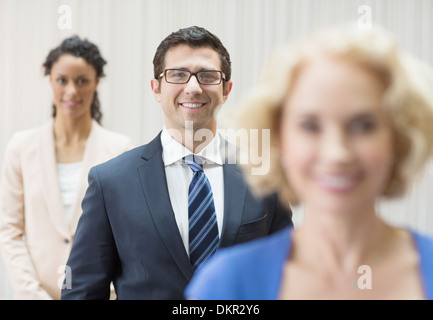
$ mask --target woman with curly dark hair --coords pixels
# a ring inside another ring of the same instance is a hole
[[[17,299],[59,299],[64,277],[70,278],[72,274],[65,265],[71,248],[77,223],[81,213],[81,202],[87,187],[87,173],[92,166],[110,159],[129,149],[132,145],[129,137],[107,130],[101,126],[102,114],[97,92],[99,81],[104,75],[103,69],[106,62],[96,45],[77,36],[73,36],[62,41],[60,45],[50,51],[43,65],[44,73],[48,76],[53,93],[52,119],[41,127],[15,133],[6,149],[1,179],[0,194],[0,242],[3,256]]]
[[[99,82],[100,78],[105,76],[103,69],[104,65],[107,63],[100,53],[100,52],[97,46],[87,40],[81,40],[77,35],[64,40],[61,45],[51,50],[43,65],[45,75],[50,75],[54,64],[58,61],[61,56],[67,54],[74,56],[78,58],[83,58],[89,65],[93,67],[96,73],[96,82]],[[100,109],[100,103],[96,89],[95,89],[91,106],[91,117],[101,124],[102,117],[102,113]],[[54,118],[57,112],[56,105],[54,103],[52,114]]]

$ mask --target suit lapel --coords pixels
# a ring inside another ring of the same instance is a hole
[[[52,121],[50,123],[42,128],[39,144],[39,165],[41,169],[41,181],[43,181],[44,186],[42,190],[49,214],[49,215],[55,227],[65,238],[69,238],[68,228],[61,197],[60,190],[56,167],[55,151],[53,129],[53,125]]]
[[[224,187],[224,217],[223,230],[221,240],[220,247],[225,247],[234,244],[239,227],[241,223],[244,204],[247,186],[243,179],[242,173],[239,167],[234,164],[226,164],[223,165]]]
[[[156,229],[164,242],[169,251],[186,278],[188,280],[193,276],[193,271],[181,238],[175,219],[169,196],[164,165],[162,159],[162,148],[159,135],[144,148],[142,157],[146,163],[138,167],[138,171],[145,199],[147,203],[149,211]]]

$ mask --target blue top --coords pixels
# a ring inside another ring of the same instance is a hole
[[[222,249],[213,256],[195,275],[185,291],[185,297],[204,300],[277,300],[285,261],[290,252],[291,244],[292,227],[286,227],[280,231],[266,237],[246,243]],[[433,239],[410,230],[420,257],[420,270],[426,299],[433,300]]]

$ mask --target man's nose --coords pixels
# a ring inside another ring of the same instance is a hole
[[[189,80],[184,89],[186,93],[193,94],[197,94],[202,92],[202,89],[200,84],[197,79],[197,77],[196,75],[192,75]]]

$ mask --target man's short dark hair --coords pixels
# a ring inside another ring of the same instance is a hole
[[[168,35],[160,44],[157,49],[153,60],[154,70],[154,78],[159,80],[159,75],[164,71],[165,57],[168,50],[179,45],[187,45],[193,48],[208,47],[215,50],[219,54],[221,62],[221,70],[225,75],[227,80],[231,80],[231,62],[229,54],[227,50],[223,45],[219,38],[204,28],[196,26],[192,26],[190,27],[181,29]]]

